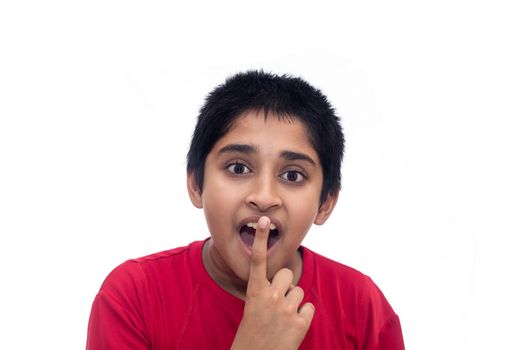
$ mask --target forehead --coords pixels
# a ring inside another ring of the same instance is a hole
[[[231,143],[252,145],[261,151],[280,151],[284,150],[305,152],[318,158],[311,141],[308,130],[304,123],[297,118],[292,116],[280,116],[270,113],[266,115],[262,112],[247,112],[237,118],[229,129],[227,133],[220,138],[215,145],[212,152],[226,145]]]

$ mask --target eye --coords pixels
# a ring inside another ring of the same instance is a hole
[[[231,164],[230,163],[227,167],[227,170],[232,173],[235,174],[246,174],[250,172],[250,169],[245,165],[241,163],[236,162]]]
[[[306,177],[300,172],[295,170],[290,170],[281,174],[280,177],[288,182],[299,183],[304,181]]]

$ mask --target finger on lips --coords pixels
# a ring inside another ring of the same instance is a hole
[[[264,216],[259,218],[255,233],[255,237],[252,248],[251,258],[250,273],[248,287],[266,287],[268,283],[266,270],[267,268],[267,242],[269,234],[270,219]]]

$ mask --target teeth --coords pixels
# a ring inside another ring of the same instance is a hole
[[[253,222],[249,222],[251,223],[248,223],[245,225],[251,228],[254,228],[256,231],[257,227],[257,223]],[[271,223],[270,226],[270,230],[275,230],[276,228],[276,226],[275,225]]]

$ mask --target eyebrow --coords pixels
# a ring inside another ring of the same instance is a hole
[[[245,144],[228,144],[220,149],[218,152],[219,154],[238,153],[251,154],[257,152],[257,147],[253,145]],[[317,165],[315,161],[309,156],[303,153],[291,151],[282,151],[279,156],[290,161],[294,161],[298,160],[305,161],[316,167]]]
[[[242,144],[228,144],[220,149],[218,152],[219,154],[236,153],[243,153],[247,154],[256,153],[257,149],[254,145]]]
[[[280,155],[287,160],[292,161],[297,160],[301,160],[309,162],[311,164],[316,167],[316,164],[314,160],[306,154],[297,152],[289,151],[282,151]]]

